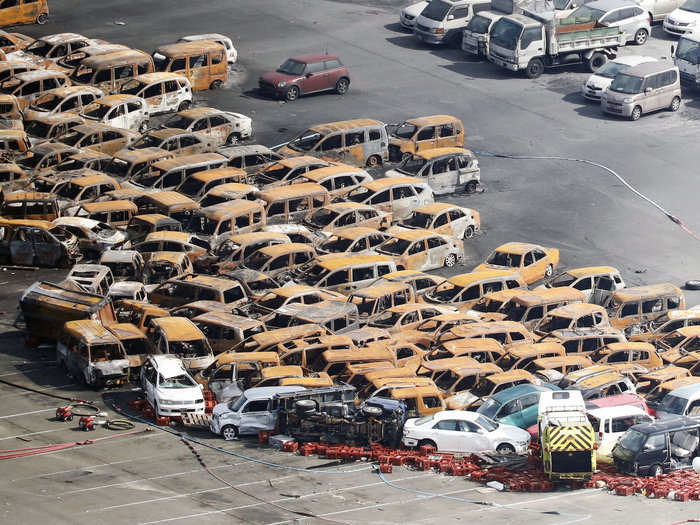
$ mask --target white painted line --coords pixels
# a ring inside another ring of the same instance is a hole
[[[33,414],[45,412],[55,412],[57,408],[47,408],[49,409],[44,409],[31,411],[27,412],[12,414],[0,416],[0,419],[4,419],[23,416]]]
[[[141,523],[140,525],[154,525],[154,524],[193,518],[228,512],[265,505],[267,503],[260,502],[256,503],[199,513],[168,518],[155,521]],[[371,483],[346,487],[311,493],[299,496],[287,497],[269,501],[273,503],[278,503],[288,501],[295,501],[301,499],[318,496],[325,494],[329,494],[370,487],[385,484],[381,481]],[[426,476],[423,474],[396,479],[399,481],[409,480]],[[220,488],[223,490],[233,490],[228,486]],[[240,487],[244,485],[234,485]],[[287,521],[279,523],[286,523]]]
[[[108,488],[112,488],[147,481],[171,478],[199,472],[207,472],[202,468],[163,475],[147,478],[141,478],[133,480],[85,488],[72,491],[64,492],[50,495],[49,497],[56,497],[70,495]],[[245,461],[243,462],[230,464],[214,467],[212,467],[212,470],[219,469],[223,469],[250,463],[251,462]]]
[[[400,504],[404,504],[427,499],[434,499],[438,497],[437,493],[435,496],[425,495],[420,495],[416,497],[405,500],[386,502],[359,507],[332,512],[331,513],[317,514],[321,517],[325,517],[363,510],[368,510],[374,508],[383,507]],[[297,518],[269,523],[265,525],[280,525],[292,522],[297,522],[314,518],[295,517]],[[445,496],[477,490],[476,488],[472,488],[440,493],[438,494],[441,496]],[[376,484],[384,485],[384,482],[380,482]],[[435,516],[430,520],[435,522]],[[393,481],[400,481],[402,479],[392,480]]]
[[[35,432],[23,434],[12,436],[0,438],[0,440],[7,440],[16,438],[29,436],[48,433],[62,431],[60,430],[65,430],[65,428],[61,428],[57,429],[47,430]]]
[[[148,460],[165,456],[171,456],[171,453],[166,453],[164,454],[143,456],[133,459],[124,460],[81,467],[45,473],[21,478],[17,478],[10,480],[10,483],[46,477],[73,472],[95,469],[104,467]]]

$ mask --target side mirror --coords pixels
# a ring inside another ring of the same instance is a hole
[[[451,21],[454,20],[454,15],[450,14],[449,16],[448,14],[447,21]]]
[[[308,78],[309,78],[314,74],[312,73],[306,73],[305,77]]]
[[[675,48],[674,45],[671,45],[670,47],[671,53],[670,51],[671,56],[673,56],[675,52]]]
[[[647,87],[646,89],[645,87],[645,93],[649,93],[652,92],[652,88],[651,87]]]

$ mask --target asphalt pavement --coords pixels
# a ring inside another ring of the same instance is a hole
[[[632,122],[609,117],[579,95],[587,74],[579,65],[550,71],[533,81],[466,57],[460,50],[425,46],[399,27],[397,0],[379,0],[365,4],[316,0],[215,0],[200,2],[177,0],[87,2],[51,1],[51,19],[45,26],[28,26],[15,29],[33,36],[70,31],[150,51],[185,34],[220,32],[232,37],[240,55],[225,90],[198,93],[197,102],[252,116],[256,143],[278,145],[312,124],[368,116],[391,124],[413,116],[448,113],[464,121],[468,146],[476,151],[588,159],[612,168],[638,190],[682,220],[687,229],[700,233],[700,211],[697,205],[697,140],[700,98],[687,92],[679,113],[659,112]],[[622,523],[666,524],[698,516],[697,505],[634,497],[617,497],[600,490],[530,494],[484,492],[483,487],[460,478],[398,469],[386,477],[404,490],[389,486],[362,464],[330,465],[322,469],[353,472],[320,473],[308,468],[329,462],[260,449],[253,441],[226,442],[202,433],[200,437],[235,453],[301,469],[291,470],[252,463],[247,459],[202,449],[201,456],[222,477],[253,496],[228,488],[210,476],[177,437],[157,430],[41,455],[3,461],[0,482],[0,523],[252,523],[323,522],[292,514],[290,510],[311,512],[342,523],[502,522],[515,524]],[[642,200],[604,170],[576,162],[543,160],[510,160],[479,155],[485,192],[470,196],[456,195],[445,198],[480,211],[484,232],[467,243],[467,261],[450,273],[467,272],[502,242],[520,240],[560,248],[562,268],[606,263],[620,269],[628,285],[669,281],[679,285],[700,276],[699,242],[649,203]],[[0,378],[63,395],[110,401],[115,393],[85,392],[57,369],[50,349],[25,349],[21,334],[13,328],[19,294],[37,279],[60,280],[65,272],[54,270],[29,271],[0,271]],[[320,94],[285,103],[260,97],[255,90],[259,73],[275,68],[288,56],[321,51],[338,54],[351,71],[352,83],[348,95]],[[75,430],[75,424],[52,421],[58,400],[0,385],[0,450],[115,435],[104,428],[87,435]],[[646,46],[624,48],[621,53],[668,57],[672,41],[656,25]],[[689,305],[700,302],[698,293],[686,292]],[[466,500],[492,501],[502,506],[480,506]],[[274,502],[284,509],[265,504],[251,496]],[[134,393],[126,391],[116,398],[122,401]]]

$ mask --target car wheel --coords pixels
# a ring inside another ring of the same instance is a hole
[[[474,237],[475,231],[474,227],[470,225],[465,230],[463,236],[464,239],[470,239]]]
[[[236,145],[240,143],[240,138],[239,134],[235,133],[232,133],[227,137],[226,142],[227,145]]]
[[[503,443],[499,445],[498,444],[497,450],[496,448],[497,453],[505,455],[508,454],[514,454],[515,452],[515,448],[511,445],[507,443]]]
[[[427,439],[419,441],[418,445],[419,447],[424,446],[429,446],[433,447],[437,450],[438,448],[435,442],[431,440]]]
[[[471,181],[470,181],[465,185],[465,189],[466,193],[471,194],[475,193],[477,189],[478,185],[478,181],[473,180]]]
[[[528,78],[533,79],[537,78],[543,74],[544,70],[544,65],[541,59],[537,58],[533,58],[528,64],[525,70],[525,73]]]
[[[37,17],[36,22],[37,24],[41,25],[45,24],[48,20],[48,15],[44,13],[42,13]]]
[[[296,86],[292,86],[287,89],[285,93],[285,97],[286,101],[290,102],[294,101],[299,97],[300,91],[298,87]]]
[[[237,439],[239,435],[239,431],[237,427],[233,425],[227,425],[222,428],[222,435],[225,440],[229,441]]]
[[[639,120],[642,114],[642,110],[640,106],[635,106],[632,111],[630,115],[630,120],[635,121]]]
[[[220,89],[223,87],[223,83],[220,79],[216,79],[218,80],[215,80],[211,83],[210,88],[212,90]]]
[[[341,78],[337,81],[335,86],[335,90],[338,94],[343,95],[348,92],[350,82],[348,78],[342,77],[344,78]]]
[[[634,36],[634,41],[636,45],[641,45],[645,44],[648,39],[648,34],[647,30],[642,28],[637,31]]]
[[[445,258],[444,262],[444,266],[449,268],[453,267],[456,263],[457,258],[455,254],[448,254]]]
[[[552,276],[553,272],[553,267],[550,263],[546,268],[545,273],[545,277],[548,278]]]
[[[184,101],[180,103],[178,107],[178,111],[182,111],[187,110],[190,106],[191,105],[190,101]]]
[[[587,65],[589,72],[593,73],[601,67],[607,63],[607,57],[604,53],[596,52],[588,59]]]
[[[658,477],[662,475],[663,474],[663,470],[661,466],[657,464],[652,466],[651,466],[649,470],[649,476],[654,477]]]
[[[675,112],[679,109],[681,105],[681,101],[680,97],[676,96],[677,97],[674,97],[669,107],[669,111]]]
[[[366,163],[367,167],[375,167],[381,164],[381,161],[380,157],[376,155],[372,155],[367,159]]]

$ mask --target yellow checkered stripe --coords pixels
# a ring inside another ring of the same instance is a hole
[[[552,451],[574,451],[589,450],[593,449],[594,443],[594,436],[592,430],[586,427],[572,426],[566,426],[562,427],[548,427],[549,446]]]

